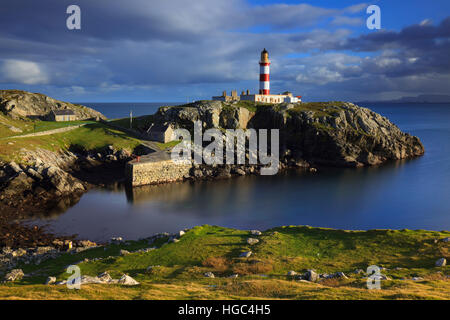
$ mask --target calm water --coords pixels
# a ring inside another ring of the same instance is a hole
[[[134,239],[158,232],[172,232],[187,227],[204,224],[209,224],[249,229],[254,228],[264,229],[284,225],[309,225],[313,226],[352,229],[395,228],[450,230],[450,105],[436,104],[397,105],[371,104],[371,109],[386,116],[403,130],[419,136],[426,148],[426,155],[414,160],[397,162],[378,168],[348,169],[327,169],[315,174],[293,172],[271,177],[253,176],[220,181],[174,184],[136,188],[132,190],[102,191],[92,191],[84,195],[78,204],[61,214],[36,222],[49,224],[53,231],[65,233],[77,233],[81,237],[98,241],[108,239],[113,236],[122,236],[128,239]]]

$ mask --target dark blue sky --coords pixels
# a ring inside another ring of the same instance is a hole
[[[264,47],[268,49],[272,61],[271,80],[272,93],[289,90],[310,100],[340,100],[389,99],[422,94],[450,94],[450,0],[418,1],[375,0],[369,3],[346,0],[283,1],[229,0],[126,0],[17,0],[0,3],[0,89],[20,89],[47,94],[55,98],[72,101],[182,101],[207,98],[230,89],[257,91],[258,85],[258,55]],[[66,7],[74,3],[81,7],[81,30],[67,30],[66,25]],[[366,9],[371,3],[381,7],[381,30],[369,30],[366,26]]]

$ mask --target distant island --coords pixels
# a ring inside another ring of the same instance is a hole
[[[429,95],[419,95],[415,97],[403,97],[398,99],[390,100],[367,101],[363,101],[357,102],[357,104],[374,103],[429,103],[450,103],[450,95],[433,95],[427,94]]]

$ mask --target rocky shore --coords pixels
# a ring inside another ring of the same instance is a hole
[[[61,239],[47,232],[41,227],[23,225],[20,220],[39,215],[50,215],[54,212],[59,213],[64,211],[78,202],[82,194],[95,187],[104,187],[108,184],[119,182],[123,183],[124,178],[123,169],[125,164],[130,158],[130,154],[123,150],[115,150],[110,146],[101,151],[93,153],[56,152],[40,149],[33,151],[24,151],[23,158],[32,164],[18,164],[14,162],[0,164],[0,245],[19,247],[24,245],[33,246],[46,245]],[[68,235],[61,238],[62,240],[75,238],[74,236]]]

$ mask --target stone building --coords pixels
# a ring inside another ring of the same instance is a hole
[[[239,101],[240,99],[241,98],[237,95],[237,91],[236,90],[232,90],[231,92],[231,96],[228,96],[226,91],[223,91],[222,95],[220,96],[216,96],[212,97],[212,100],[228,102]]]
[[[152,124],[147,131],[148,136],[150,140],[159,141],[157,142],[166,143],[174,140],[174,132],[175,128],[173,124],[171,123],[165,123],[161,124]]]
[[[48,117],[50,121],[73,121],[77,120],[77,118],[75,114],[72,110],[68,109],[63,109],[65,110],[52,110],[49,115]]]

